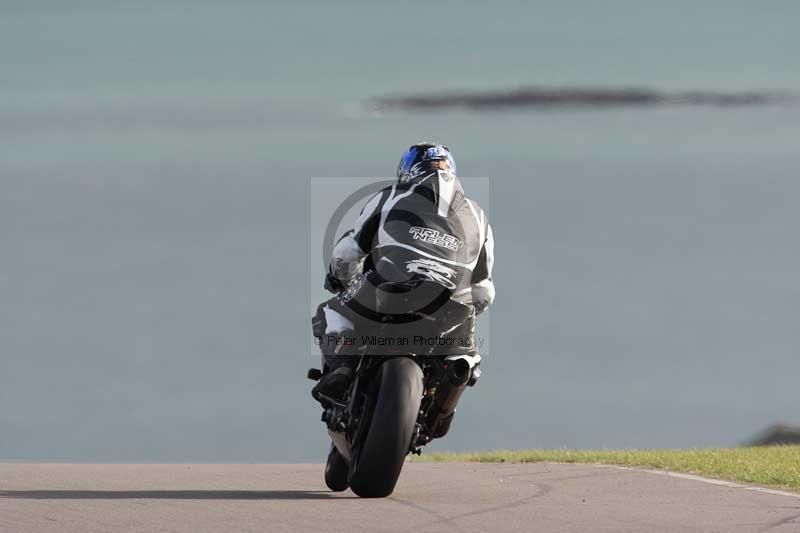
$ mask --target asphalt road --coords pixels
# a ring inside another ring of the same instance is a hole
[[[407,464],[394,494],[387,499],[363,500],[348,492],[332,494],[323,486],[322,465],[148,465],[38,464],[0,464],[0,532],[80,532],[153,531],[187,532],[288,531],[352,532],[393,531],[424,532],[447,531],[709,531],[732,532],[745,531],[800,532],[800,495],[755,490],[636,470],[587,465],[530,464]]]

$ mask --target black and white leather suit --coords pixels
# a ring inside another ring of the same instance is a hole
[[[387,338],[390,345],[405,337],[409,343],[397,348],[417,354],[421,350],[440,355],[477,355],[474,337],[475,316],[493,303],[495,291],[492,276],[494,245],[492,230],[483,211],[476,202],[466,198],[458,177],[434,173],[413,183],[398,184],[381,190],[368,201],[352,229],[341,236],[334,249],[328,275],[347,287],[341,294],[321,304],[312,323],[328,369],[355,364],[358,353],[368,352],[377,337]]]

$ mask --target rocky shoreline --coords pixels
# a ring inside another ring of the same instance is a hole
[[[379,110],[423,110],[461,108],[472,109],[500,109],[526,107],[551,108],[600,108],[623,107],[649,107],[671,105],[715,106],[720,107],[769,105],[774,104],[790,104],[798,101],[798,95],[784,92],[729,92],[707,91],[665,92],[648,89],[626,88],[543,88],[531,87],[508,90],[477,92],[450,92],[386,97],[377,99],[373,103]]]

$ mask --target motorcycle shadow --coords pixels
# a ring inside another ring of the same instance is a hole
[[[143,490],[1,490],[0,499],[67,500],[105,500],[128,499],[220,500],[305,500],[358,498],[354,495],[335,495],[330,492],[324,491],[289,490]]]

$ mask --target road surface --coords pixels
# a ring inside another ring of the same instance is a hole
[[[565,531],[641,531],[800,532],[800,495],[756,490],[632,469],[586,465],[535,464],[407,464],[394,494],[387,499],[361,500],[349,492],[330,494],[322,483],[322,465],[182,465],[26,464],[0,463],[0,532],[82,532],[151,531],[188,532],[370,532]]]

